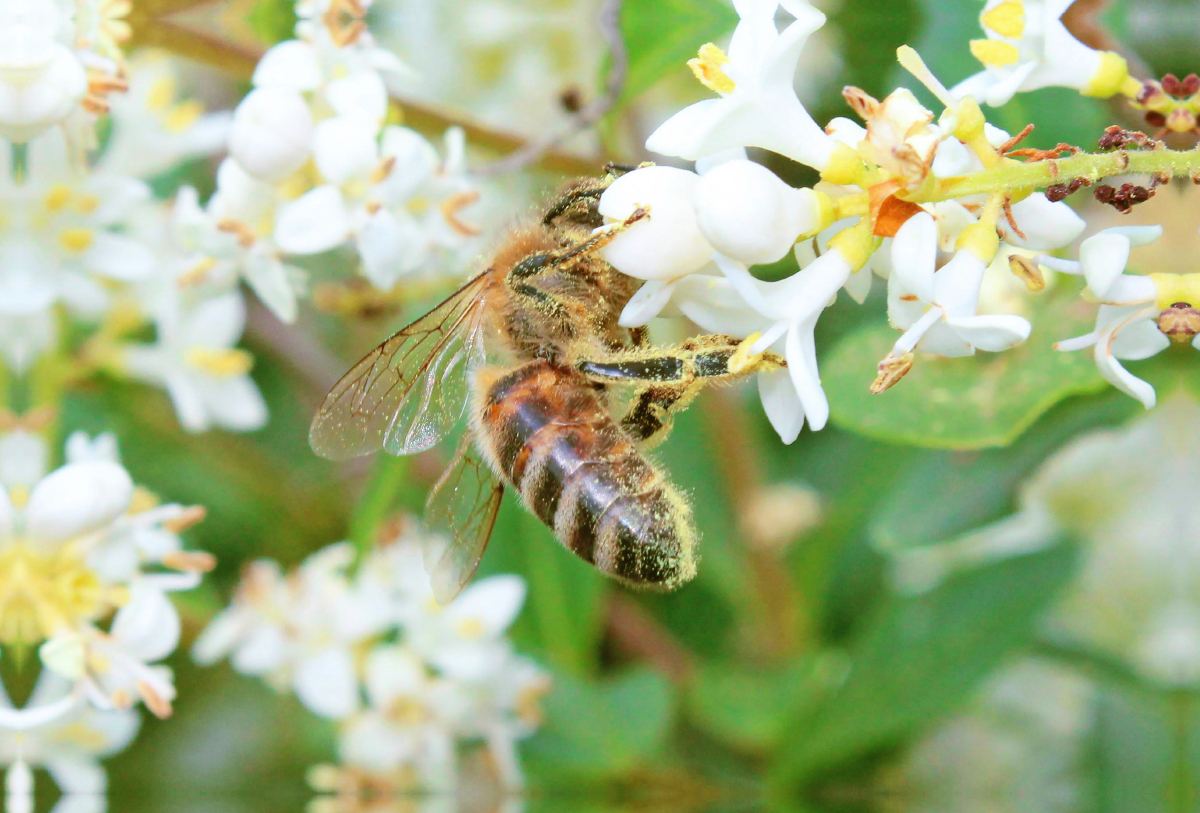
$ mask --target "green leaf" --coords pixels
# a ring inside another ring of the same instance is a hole
[[[259,0],[246,16],[246,22],[255,35],[268,46],[293,38],[295,25],[297,20],[293,3],[286,0]]]
[[[1039,616],[1075,571],[1076,550],[1073,545],[1061,544],[1046,550],[956,574],[929,592],[913,596],[893,595],[850,645],[848,678],[814,712],[791,718],[788,728],[793,747],[782,749],[772,777],[781,785],[797,785],[818,772],[894,743],[921,726],[954,709],[1007,654],[1028,641]]]
[[[846,336],[822,362],[823,382],[830,401],[832,421],[847,429],[882,440],[928,447],[965,450],[1009,445],[1052,406],[1075,394],[1095,392],[1108,386],[1099,375],[1089,352],[1063,353],[1052,349],[1056,341],[1093,330],[1094,306],[1080,306],[1071,291],[1063,291],[1029,317],[1035,326],[1032,337],[1020,346],[1003,353],[956,359],[919,356],[913,369],[903,381],[882,395],[872,396],[867,389],[876,375],[878,361],[887,355],[899,334],[886,324],[873,324]]]
[[[838,77],[840,83],[856,86],[880,98],[884,96],[894,88],[893,80],[900,69],[895,56],[898,46],[912,43],[919,31],[919,16],[916,0],[890,0],[886,4],[874,0],[849,0],[840,4],[830,21],[838,29],[843,68]]]
[[[1073,398],[1050,411],[1039,423],[1036,432],[1028,432],[1010,447],[979,452],[930,451],[917,458],[898,480],[898,484],[876,507],[870,528],[871,539],[880,550],[890,551],[947,541],[967,531],[998,519],[1010,511],[1015,490],[1022,480],[1053,451],[1075,435],[1097,427],[1119,424],[1143,410],[1140,404],[1114,389],[1089,398]]]
[[[736,748],[752,752],[764,752],[775,746],[785,733],[788,717],[797,713],[805,702],[811,702],[827,684],[834,658],[809,658],[776,668],[759,668],[720,664],[705,664],[700,667],[685,701],[690,721],[719,740]]]
[[[686,73],[686,61],[695,56],[701,45],[725,37],[739,21],[736,13],[725,3],[715,0],[626,0],[622,7],[620,25],[628,55],[628,66],[621,101],[628,102],[643,93],[671,73]]]
[[[661,675],[644,668],[634,668],[611,680],[596,683],[580,680],[561,673],[554,676],[554,688],[545,702],[546,721],[542,728],[524,751],[535,771],[591,779],[616,778],[644,768],[647,759],[661,752],[672,724],[673,706],[670,686]]]

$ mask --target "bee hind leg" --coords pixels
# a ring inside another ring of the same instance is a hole
[[[775,369],[785,366],[784,360],[771,352],[752,357],[746,354],[746,342],[727,335],[713,334],[694,338],[667,348],[646,347],[616,352],[605,356],[597,354],[576,362],[576,367],[593,381],[603,384],[623,384],[639,388],[628,411],[621,422],[624,429],[639,440],[659,442],[669,433],[673,414],[687,407],[705,385],[733,380],[764,369]]]

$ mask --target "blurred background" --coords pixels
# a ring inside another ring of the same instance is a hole
[[[1033,300],[1016,288],[990,291],[1004,313],[1037,312],[1029,345],[1000,357],[924,363],[900,387],[873,399],[866,391],[891,340],[881,285],[863,307],[842,300],[823,317],[817,338],[833,426],[785,448],[770,429],[753,394],[738,387],[703,393],[656,455],[693,500],[703,540],[699,578],[670,597],[620,589],[562,549],[546,528],[507,499],[480,573],[519,573],[530,589],[512,640],[554,676],[538,732],[521,746],[530,792],[505,799],[466,779],[456,798],[389,800],[379,810],[682,811],[723,810],[1182,811],[1200,808],[1200,401],[1200,378],[1182,369],[1193,357],[1173,351],[1131,368],[1158,388],[1162,407],[1151,413],[1103,384],[1089,358],[1053,354],[1051,342],[1089,330],[1092,313],[1065,282]],[[204,504],[209,518],[189,538],[220,559],[216,574],[180,599],[187,643],[226,602],[245,563],[266,556],[290,567],[329,542],[366,532],[381,515],[418,511],[453,444],[411,460],[381,459],[342,466],[317,459],[306,446],[307,423],[326,389],[350,363],[453,287],[446,279],[412,289],[355,319],[310,308],[288,327],[254,305],[247,337],[272,420],[254,435],[181,433],[166,398],[116,385],[72,394],[63,424],[118,435],[126,468],[166,498]],[[451,123],[465,127],[473,166],[485,166],[527,141],[557,130],[602,92],[611,62],[597,23],[598,0],[375,0],[370,29],[423,77],[393,92],[405,123],[435,138]],[[180,700],[170,721],[147,720],[135,744],[109,761],[109,809],[124,811],[285,811],[338,808],[334,799],[316,800],[304,777],[311,766],[333,760],[334,729],[285,696],[222,665],[200,669],[183,646],[173,659]],[[571,137],[527,171],[489,175],[475,220],[495,235],[572,175],[596,172],[605,160],[638,163],[646,134],[680,106],[708,95],[683,64],[703,42],[725,42],[737,18],[724,0],[625,0],[621,21],[629,64],[619,101],[594,129]],[[976,70],[968,49],[982,4],[969,0],[813,0],[830,18],[805,52],[796,88],[818,122],[849,113],[839,93],[849,83],[880,97],[905,80],[893,58],[897,45],[913,44],[948,85]],[[283,0],[134,0],[132,48],[164,49],[185,68],[187,85],[213,109],[235,104],[261,51],[292,34],[292,4]],[[1067,20],[1080,39],[1125,53],[1139,78],[1189,74],[1200,62],[1200,11],[1189,0],[1079,1]],[[1092,145],[1108,123],[1141,126],[1129,111],[1056,89],[1023,95],[993,116],[1012,133],[1034,122],[1033,146]],[[1120,223],[1163,223],[1167,237],[1134,257],[1141,272],[1194,271],[1200,189],[1171,186]],[[156,179],[160,196],[186,183],[211,188],[211,164],[188,164]],[[317,286],[347,259],[333,251],[305,263]],[[816,180],[775,155],[754,155],[797,185]],[[1089,234],[1116,223],[1115,213],[1088,210]]]

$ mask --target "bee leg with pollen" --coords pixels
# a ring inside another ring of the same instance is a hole
[[[617,352],[603,358],[595,356],[577,362],[576,367],[595,382],[607,384],[626,384],[641,387],[621,422],[623,428],[638,440],[657,443],[665,438],[672,426],[672,414],[687,407],[705,385],[734,379],[760,370],[785,366],[785,360],[773,353],[748,354],[747,349],[754,339],[741,340],[725,335],[714,334],[694,338],[668,348],[647,347]]]

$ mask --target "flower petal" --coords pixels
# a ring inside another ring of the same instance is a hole
[[[332,186],[320,186],[306,193],[299,198],[281,207],[275,229],[275,241],[284,252],[302,255],[319,253],[334,248],[346,240],[349,235],[350,225],[345,202],[340,190]]]
[[[51,473],[34,487],[25,510],[26,529],[30,537],[41,540],[63,540],[99,529],[111,523],[129,507],[133,494],[133,484],[129,474],[120,466],[109,462],[94,461],[68,464]]]
[[[341,719],[354,713],[359,706],[358,681],[352,657],[348,650],[340,647],[329,647],[297,661],[293,684],[297,697],[308,709],[319,716],[335,719]]]

